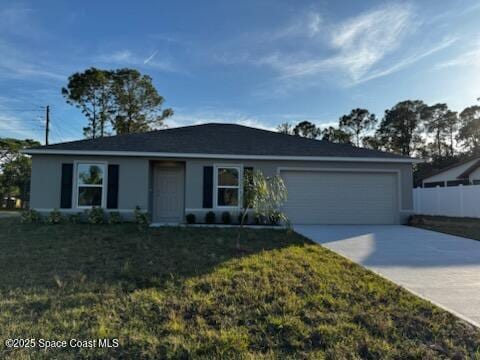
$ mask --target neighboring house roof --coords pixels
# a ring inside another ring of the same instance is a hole
[[[456,178],[460,179],[468,179],[471,173],[473,172],[480,167],[480,159],[476,161],[475,161],[471,166]]]
[[[476,157],[470,157],[464,160],[460,161],[457,162],[445,167],[432,172],[429,174],[421,177],[419,180],[423,181],[430,178],[443,173],[450,170],[468,163],[477,158],[478,158],[478,161],[474,162],[469,168],[459,175],[458,174],[457,179],[463,179],[468,178],[469,175],[479,167],[480,167],[480,157],[479,159],[477,155]]]
[[[61,143],[28,149],[24,152],[31,154],[41,153],[48,154],[81,154],[138,156],[145,155],[199,157],[218,155],[229,157],[262,158],[304,157],[309,158],[336,157],[362,159],[360,158],[407,162],[413,162],[418,160],[394,154],[375,150],[356,147],[346,144],[339,144],[321,140],[316,140],[233,124],[208,123],[206,124],[159,130],[143,133],[137,133]]]

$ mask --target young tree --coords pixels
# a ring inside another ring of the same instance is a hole
[[[285,134],[293,135],[293,128],[292,124],[288,123],[289,122],[285,122],[277,126],[276,131],[277,129],[277,132]]]
[[[459,132],[457,138],[462,144],[465,149],[471,153],[480,153],[480,106],[475,105],[466,108],[459,114],[460,120],[460,125]]]
[[[287,217],[279,210],[287,199],[287,190],[285,184],[280,176],[267,177],[259,170],[251,172],[244,173],[244,206],[240,223],[240,228],[237,236],[236,245],[238,250],[240,247],[240,238],[243,230],[245,219],[249,210],[252,210],[256,216],[271,222],[288,222]]]
[[[320,134],[323,140],[335,143],[352,144],[351,138],[352,136],[351,134],[347,133],[340,129],[331,126],[322,130],[321,130]]]
[[[152,79],[149,76],[140,74],[136,69],[117,69],[113,74],[113,93],[115,98],[116,108],[116,115],[113,121],[113,127],[118,134],[122,134],[148,131],[162,125],[165,119],[173,115],[173,110],[169,108],[162,110],[162,106],[164,102],[164,98],[160,96],[152,83]]]
[[[352,110],[349,115],[344,115],[340,118],[339,123],[339,128],[345,132],[352,134],[355,140],[355,146],[360,147],[362,138],[361,134],[373,128],[376,124],[377,120],[374,114],[371,114],[368,110],[364,109],[357,108]]]
[[[100,70],[93,67],[81,73],[76,73],[70,76],[68,82],[67,87],[62,88],[62,94],[68,103],[79,108],[88,120],[88,124],[84,129],[84,135],[88,138],[104,137],[106,125],[110,122],[112,114],[114,113],[114,103],[111,78],[112,73],[110,71]]]
[[[320,134],[320,132],[316,125],[308,121],[303,121],[299,123],[293,128],[293,133],[298,136],[307,137],[307,138],[316,139]]]
[[[423,140],[420,134],[421,125],[425,118],[425,110],[426,106],[421,100],[407,100],[397,104],[391,109],[385,111],[385,115],[381,122],[376,134],[379,139],[381,139],[381,143],[386,149],[409,157],[416,150],[423,145]]]

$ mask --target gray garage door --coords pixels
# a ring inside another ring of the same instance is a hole
[[[392,173],[344,172],[314,171],[280,171],[288,191],[288,199],[284,207],[284,211],[293,224],[394,224],[399,222],[399,216],[397,198],[396,174]]]

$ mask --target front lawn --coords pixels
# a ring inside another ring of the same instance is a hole
[[[425,229],[468,238],[476,240],[480,240],[480,219],[466,218],[460,218],[439,216],[416,215],[411,218],[410,223],[413,226]]]
[[[244,252],[235,251],[236,229],[177,228],[151,229],[140,233],[134,225],[20,225],[17,219],[0,219],[0,358],[31,358],[33,349],[7,349],[2,345],[6,338],[28,338],[58,340],[108,338],[119,338],[118,348],[68,349],[36,351],[35,358],[69,357],[154,358],[329,358],[333,359],[382,358],[410,358],[423,359],[480,357],[480,331],[471,326],[362,268],[290,231],[282,230],[247,230],[242,241]]]

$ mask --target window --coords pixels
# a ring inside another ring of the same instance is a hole
[[[480,185],[480,180],[478,180],[474,179],[472,182],[473,185]]]
[[[449,187],[461,185],[468,185],[470,184],[468,179],[463,179],[461,180],[457,180],[447,181],[447,187]]]
[[[241,171],[240,167],[226,166],[216,167],[216,191],[217,207],[239,207],[240,190],[240,175]]]
[[[425,182],[423,185],[424,188],[433,188],[439,186],[439,187],[443,187],[445,186],[445,182],[444,181],[440,181],[438,182]]]
[[[100,207],[103,206],[105,175],[105,164],[94,164],[78,163],[76,171],[77,197],[77,207],[91,207],[96,206]]]

